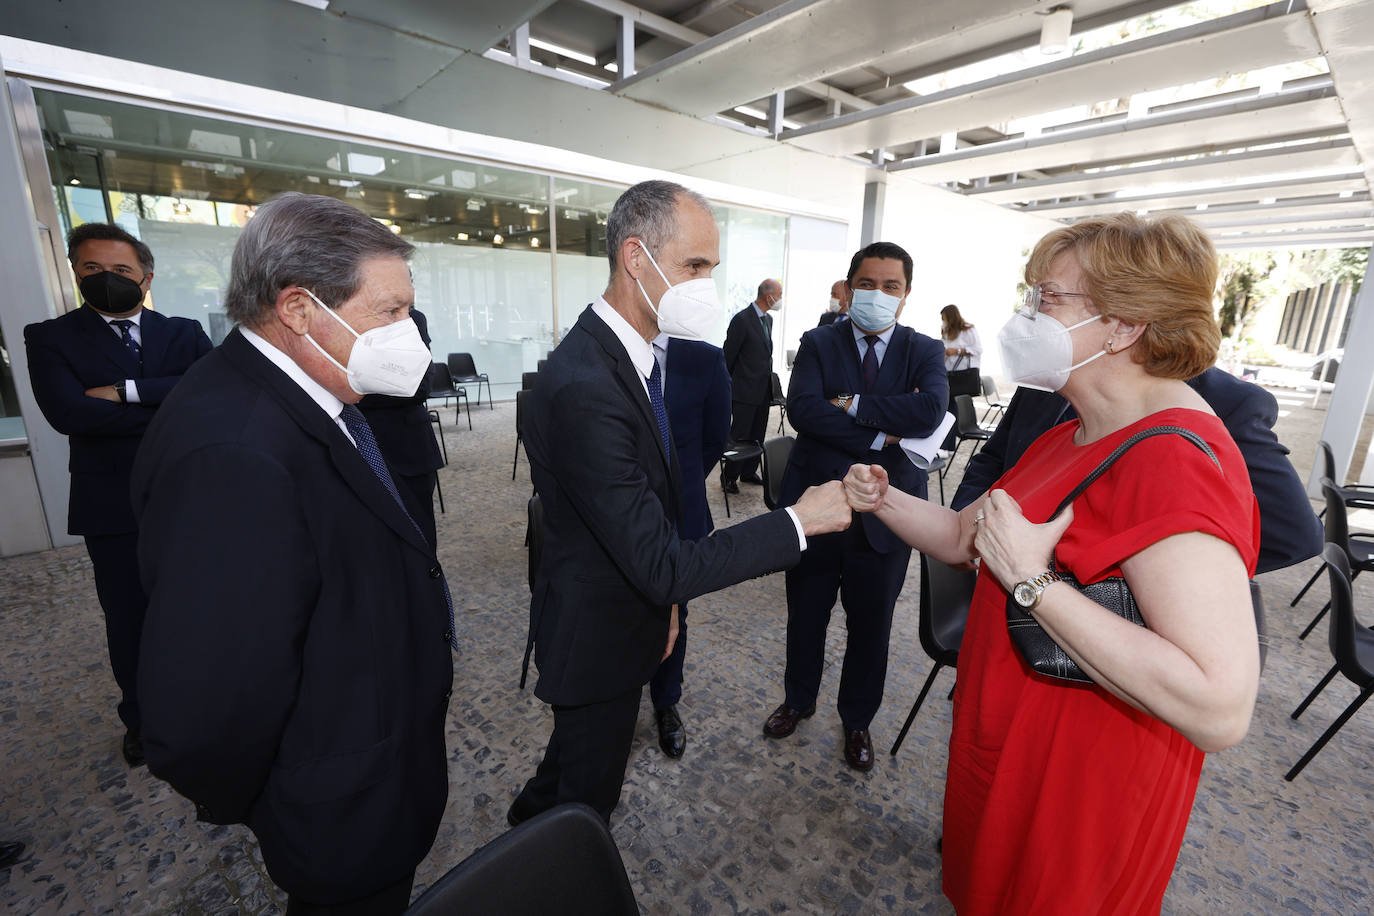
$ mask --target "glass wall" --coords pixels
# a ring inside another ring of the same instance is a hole
[[[257,205],[284,191],[328,194],[350,202],[417,246],[413,267],[418,307],[428,317],[436,360],[451,352],[471,352],[479,371],[489,373],[496,398],[512,398],[524,371],[530,371],[607,284],[605,221],[623,187],[389,148],[345,138],[299,133],[268,126],[40,89],[35,92],[63,230],[88,221],[114,220],[150,245],[157,260],[150,305],[167,314],[197,318],[217,344],[231,329],[221,305],[233,246]],[[753,298],[759,281],[786,273],[787,217],[738,207],[716,206],[724,265],[715,272],[725,312],[711,340],[721,344],[728,317]]]

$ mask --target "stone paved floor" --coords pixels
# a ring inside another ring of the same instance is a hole
[[[880,760],[870,775],[853,773],[843,763],[834,701],[843,642],[842,614],[832,624],[821,708],[789,741],[763,740],[760,725],[781,696],[785,610],[781,575],[754,580],[694,602],[683,715],[691,734],[685,759],[671,762],[659,753],[646,699],[614,832],[642,910],[648,913],[947,913],[936,852],[953,674],[943,672],[897,759],[885,753],[929,668],[916,636],[915,566],[894,624],[886,705],[872,725]],[[267,877],[247,830],[197,824],[190,805],[142,769],[129,771],[119,756],[114,686],[105,657],[101,621],[84,550],[78,546],[0,561],[0,719],[4,739],[0,770],[0,836],[27,842],[26,859],[0,874],[0,900],[12,913],[281,913],[285,901]],[[1356,693],[1339,678],[1297,723],[1287,714],[1330,665],[1323,639],[1295,639],[1325,596],[1320,586],[1294,611],[1286,603],[1317,566],[1313,561],[1266,577],[1272,646],[1250,735],[1239,747],[1209,759],[1164,911],[1171,914],[1366,913],[1371,910],[1374,707],[1363,709],[1293,785],[1280,776]],[[461,641],[448,729],[451,782],[449,806],[433,850],[417,871],[416,893],[471,851],[503,832],[508,801],[534,767],[551,727],[551,715],[516,682],[527,614],[523,528],[529,477],[523,452],[512,483],[513,404],[473,410],[474,431],[445,425],[451,464],[440,473],[448,511],[440,519],[442,554],[459,611]],[[1303,477],[1310,468],[1322,414],[1294,403],[1279,428]],[[764,510],[756,487],[731,502],[736,518]],[[716,520],[727,525],[718,488],[710,488]]]

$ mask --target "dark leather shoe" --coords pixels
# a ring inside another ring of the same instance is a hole
[[[763,727],[763,732],[767,737],[780,739],[791,736],[800,720],[811,717],[816,711],[815,703],[805,710],[797,710],[782,704],[771,713]]]
[[[737,483],[733,482],[726,482],[722,481],[722,490],[728,494],[738,494],[740,491]]]
[[[137,767],[145,764],[145,759],[140,730],[133,729],[127,730],[122,742],[122,755],[130,767]]]
[[[874,764],[874,756],[870,734],[867,729],[859,730],[847,730],[845,732],[844,753],[845,759],[849,766],[857,770],[864,771],[870,771]]]
[[[738,479],[746,483],[758,485],[763,485],[764,481],[757,473],[753,473],[749,474],[743,475]]]
[[[683,756],[686,738],[683,724],[675,706],[670,706],[660,710],[655,710],[655,718],[658,730],[659,745],[665,755],[670,758],[677,759]]]

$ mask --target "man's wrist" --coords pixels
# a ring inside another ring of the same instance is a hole
[[[112,386],[120,403],[127,403],[126,381],[121,380],[118,381]]]

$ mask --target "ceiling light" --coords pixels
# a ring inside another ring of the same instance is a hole
[[[534,47],[549,51],[564,57],[579,61],[591,66],[596,66],[596,61],[594,57],[535,37],[529,37],[529,44]]]
[[[319,10],[325,10],[329,5],[330,0],[291,0],[294,2]]]
[[[190,214],[191,210],[188,204],[177,199],[172,205],[172,212],[177,215],[184,216]]]
[[[530,248],[539,248],[541,244],[539,237],[531,237],[530,242]]]
[[[425,189],[408,188],[404,191],[406,198],[417,200],[426,200],[434,196],[437,192]]]
[[[1061,6],[1051,9],[1045,16],[1042,25],[1040,41],[1040,50],[1042,54],[1049,55],[1061,54],[1067,51],[1073,20],[1072,10],[1067,6]]]
[[[501,233],[497,233],[493,235],[492,241],[494,245],[502,245],[504,242],[504,238]]]
[[[1198,211],[1204,211],[1208,209],[1208,203],[1198,203],[1195,208]]]
[[[73,186],[80,186],[81,182],[78,178],[74,177],[69,180],[69,184]]]
[[[745,105],[733,107],[733,111],[761,120],[768,120],[767,114],[760,109],[750,106]]]
[[[465,232],[459,232],[455,238],[459,241],[465,241],[469,240],[469,234]]]
[[[466,209],[471,212],[475,212],[480,211],[484,208],[485,204],[482,200],[474,198],[468,198],[466,205]]]

